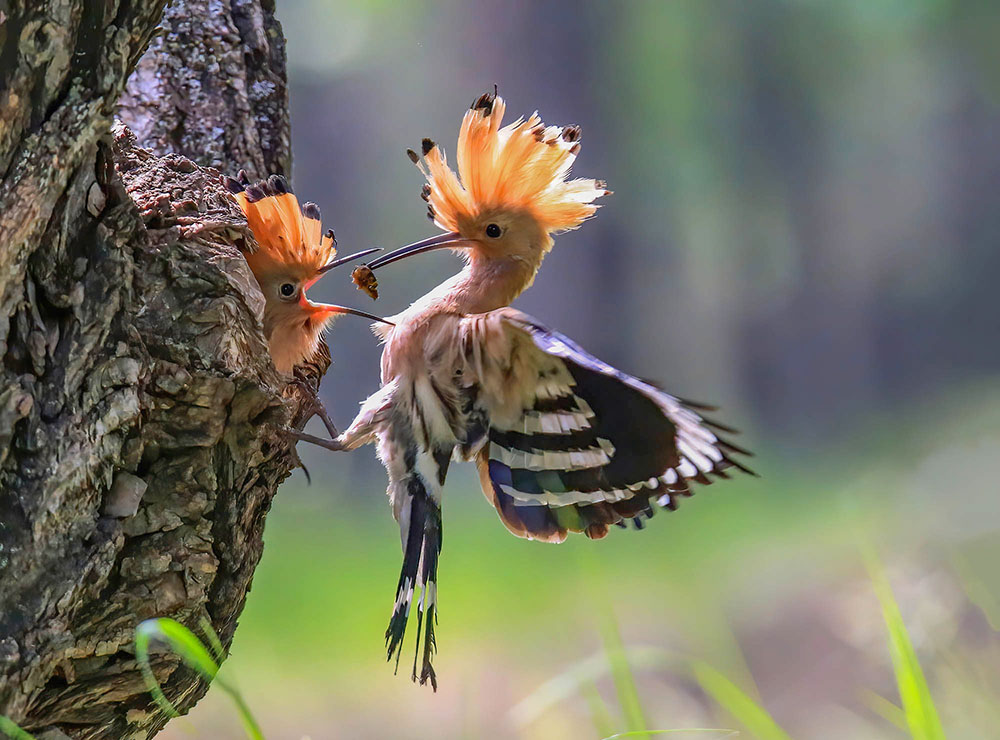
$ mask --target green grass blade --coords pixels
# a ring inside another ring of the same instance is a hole
[[[696,681],[714,701],[748,729],[758,740],[791,740],[790,736],[777,724],[767,711],[721,673],[704,662],[697,661],[692,664],[692,670]]]
[[[515,728],[523,728],[535,721],[544,713],[559,703],[582,694],[586,686],[591,685],[611,672],[606,652],[602,651],[572,664],[534,690],[509,710],[508,717]],[[629,665],[643,669],[672,669],[682,660],[673,654],[659,648],[645,647],[632,647],[625,650]]]
[[[861,691],[860,696],[861,701],[873,712],[895,726],[896,728],[905,732],[907,729],[907,724],[905,714],[902,709],[892,702],[873,691],[865,689]]]
[[[610,612],[602,629],[607,657],[627,731],[646,731],[647,727],[636,685],[626,652],[622,643],[617,623]]]
[[[606,674],[608,670],[606,658],[602,653],[597,653],[570,666],[532,691],[508,711],[508,718],[515,728],[522,729],[535,721],[554,706],[578,695],[587,684],[591,685]]]
[[[155,623],[167,620],[147,620],[139,625],[136,631],[135,640],[135,653],[137,662],[148,690],[156,703],[164,713],[171,718],[179,717],[179,713],[164,695],[162,689],[151,668],[149,657],[149,647],[153,638],[160,636]]]
[[[217,679],[219,685],[230,697],[236,705],[245,730],[249,737],[259,740],[263,740],[262,732],[243,697],[235,685],[221,679]],[[217,633],[207,618],[202,616],[199,621],[199,625],[208,640],[216,659],[220,664],[227,657],[226,652]]]
[[[11,740],[35,740],[34,736],[22,729],[15,723],[6,716],[0,715],[0,734],[6,735]]]
[[[219,685],[230,697],[236,705],[240,718],[247,736],[253,740],[264,740],[264,736],[257,722],[241,694],[221,680],[218,681]]]
[[[186,627],[173,619],[165,618],[146,620],[137,627],[137,637],[141,634],[148,634],[150,638],[154,638],[165,642],[175,654],[179,655],[187,666],[197,671],[210,682],[215,678],[220,668],[212,657],[208,650],[198,637]]]
[[[211,623],[205,616],[199,617],[199,626],[207,639],[211,648],[216,661],[220,664],[224,661],[227,656],[224,648],[218,635],[214,629]]]
[[[179,716],[177,710],[166,698],[150,667],[148,654],[149,644],[154,639],[165,642],[175,654],[179,655],[185,664],[197,671],[209,682],[214,681],[230,697],[236,706],[247,736],[253,740],[264,740],[261,730],[241,694],[231,685],[222,679],[217,679],[219,667],[205,646],[196,635],[183,625],[169,618],[145,620],[137,629],[135,641],[136,657],[150,693],[159,706],[171,717]],[[224,651],[218,637],[209,624],[206,633],[218,655],[223,655]]]
[[[613,735],[615,722],[612,717],[609,707],[600,694],[595,683],[591,681],[581,684],[580,691],[589,706],[592,722],[596,731],[602,737]]]
[[[866,559],[873,586],[881,606],[888,633],[890,650],[900,697],[911,736],[916,740],[942,740],[946,737],[926,680],[890,585],[873,552],[867,551]]]

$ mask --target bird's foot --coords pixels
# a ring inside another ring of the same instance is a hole
[[[293,468],[300,468],[303,472],[306,478],[308,485],[311,485],[311,476],[309,471],[305,464],[302,461],[298,454],[294,443],[289,446],[289,452],[294,464]]]
[[[300,393],[304,400],[304,416],[302,420],[303,425],[314,416],[319,416],[331,438],[339,437],[339,433],[324,405],[312,387],[302,379],[296,378],[288,384],[294,386]]]

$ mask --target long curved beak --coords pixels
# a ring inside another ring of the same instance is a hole
[[[313,303],[308,300],[303,289],[300,300],[303,306],[315,312],[322,312],[330,314],[350,314],[378,322],[393,325],[393,323],[381,317],[356,309],[335,304]],[[380,251],[382,249],[378,247],[368,249],[334,260],[318,269],[316,276],[306,283],[305,288],[311,287],[322,275],[336,267],[355,261],[370,254]]]
[[[317,273],[321,275],[334,268],[352,262],[377,251],[381,251],[380,247],[370,248],[335,260],[319,268]]]
[[[405,258],[438,249],[460,246],[466,241],[458,232],[449,232],[404,246],[392,251],[369,263],[368,268],[374,270]]]
[[[387,319],[352,308],[331,304],[311,304],[314,310],[326,312],[332,314],[350,314],[378,322],[394,326],[395,324]]]

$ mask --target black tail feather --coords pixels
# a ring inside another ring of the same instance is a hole
[[[417,641],[415,648],[412,679],[424,686],[429,680],[435,692],[437,688],[436,674],[432,665],[432,660],[436,650],[436,642],[435,629],[437,621],[437,566],[441,545],[440,522],[431,517],[427,522],[424,530],[421,577],[422,591],[419,603]],[[417,659],[421,656],[421,670],[418,680],[417,667]],[[422,653],[420,643],[422,626],[424,628]]]
[[[419,567],[424,524],[426,517],[426,495],[410,496],[409,503],[410,510],[409,526],[405,545],[404,556],[396,592],[396,599],[393,612],[386,632],[387,660],[396,657],[396,670],[398,670],[400,647],[404,638]]]
[[[437,568],[442,539],[440,510],[428,495],[422,482],[417,478],[412,478],[408,487],[409,524],[402,567],[397,587],[395,607],[386,634],[387,659],[391,660],[395,655],[397,671],[415,587],[420,586],[421,592],[418,603],[418,624],[412,678],[423,685],[429,681],[436,692],[438,682],[431,662],[436,649],[435,626],[437,621],[436,588]],[[423,643],[421,672],[417,675],[417,660],[421,653],[421,639]]]

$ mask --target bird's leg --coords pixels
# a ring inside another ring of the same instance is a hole
[[[321,418],[332,440],[339,436],[339,432],[321,401],[314,395],[314,399],[315,405],[313,410],[315,414]]]
[[[319,437],[291,428],[286,428],[285,432],[288,436],[297,441],[303,441],[320,446],[332,451],[344,451],[348,449],[335,437],[331,439],[327,439]]]
[[[380,425],[384,424],[392,408],[392,395],[395,389],[395,384],[389,384],[370,396],[362,405],[361,410],[346,430],[338,436],[335,429],[332,433],[333,439],[324,439],[293,429],[286,430],[289,435],[298,441],[306,441],[333,451],[346,451],[353,450],[360,446],[374,441]]]
[[[297,376],[287,383],[289,388],[294,388],[302,400],[302,409],[293,421],[294,425],[304,425],[314,416],[320,417],[330,435],[329,439],[313,436],[293,427],[285,427],[285,434],[295,442],[306,441],[333,451],[339,451],[345,448],[337,440],[339,433],[313,387],[303,378]],[[294,455],[300,466],[305,470],[294,449],[296,445],[292,442],[291,446]]]
[[[339,433],[324,406],[311,386],[300,378],[296,378],[290,382],[288,386],[294,386],[304,399],[305,413],[301,420],[303,425],[315,415],[320,417],[330,435],[329,439],[318,437],[293,428],[286,428],[285,431],[288,436],[296,441],[305,441],[325,448],[332,451],[341,451],[347,448],[338,441]],[[304,465],[299,461],[300,466],[305,470]]]

